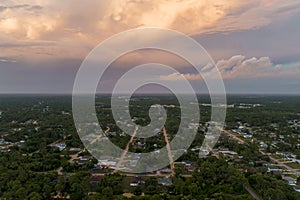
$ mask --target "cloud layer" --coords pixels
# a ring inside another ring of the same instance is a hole
[[[202,69],[202,75],[208,78],[216,78],[217,69],[221,74],[223,79],[254,79],[271,78],[280,77],[291,78],[295,78],[300,76],[300,64],[297,63],[288,68],[280,64],[273,64],[269,57],[265,57],[257,58],[256,57],[248,58],[242,55],[237,55],[225,60],[220,60],[216,63],[215,67],[211,64],[206,65]],[[164,80],[168,80],[173,81],[181,80],[182,76],[191,81],[196,80],[202,80],[202,76],[200,74],[182,73],[176,73],[166,76],[159,77]]]
[[[253,0],[249,1],[233,0],[138,0],[91,0],[83,2],[82,0],[65,0],[61,1],[47,0],[6,0],[0,2],[0,92],[9,91],[14,87],[17,92],[25,90],[36,91],[44,91],[45,88],[51,92],[58,88],[65,86],[67,93],[72,87],[73,79],[80,64],[87,54],[102,41],[112,35],[132,28],[152,26],[176,30],[192,36],[205,47],[217,62],[216,64],[223,77],[227,81],[237,80],[239,84],[248,84],[247,80],[263,81],[272,78],[277,79],[270,85],[287,83],[291,81],[294,88],[300,76],[299,69],[299,36],[300,2],[296,0]],[[180,74],[172,74],[161,78],[169,80],[177,80],[179,76],[184,76],[190,80],[198,80],[202,78],[185,69],[189,66],[185,61],[157,52],[136,52],[118,61],[109,76],[111,81],[124,70],[136,64],[152,61],[170,65],[180,70]],[[206,76],[214,77],[214,72],[209,64],[203,70]],[[192,48],[188,53],[196,56]]]
[[[283,1],[276,0],[272,1],[264,0],[245,1],[235,0],[231,1],[223,0],[159,0],[155,1],[149,0],[105,0],[101,1],[93,0],[83,3],[79,0],[54,1],[50,0],[39,1],[33,0],[8,0],[0,3],[0,43],[7,42],[1,38],[8,36],[16,42],[33,41],[56,41],[55,45],[51,44],[51,48],[39,47],[41,57],[50,55],[61,56],[62,52],[73,51],[63,56],[72,58],[80,56],[84,56],[96,45],[104,39],[116,33],[133,28],[140,27],[152,26],[177,30],[190,35],[206,33],[243,30],[254,29],[266,25],[279,18],[282,19],[287,17],[300,10],[300,4],[294,0]],[[36,56],[36,49],[27,49],[28,57]],[[8,56],[13,56],[11,52],[7,52],[2,47],[1,51]]]

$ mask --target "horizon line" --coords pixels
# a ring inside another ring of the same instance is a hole
[[[25,95],[23,96],[29,95],[46,96],[50,95],[51,96],[72,96],[73,94],[74,93],[63,92],[65,93],[60,92],[56,93],[52,92],[47,93],[39,92],[41,93],[35,92],[23,92],[25,93],[18,92],[20,93],[15,92],[17,93],[0,93],[0,96],[7,95]],[[231,92],[227,92],[229,93],[225,93],[226,97],[228,95],[241,95],[239,96],[246,95],[250,95],[269,96],[300,96],[300,94],[298,93],[243,93]],[[130,96],[137,95],[175,95],[172,93],[160,93],[150,92],[146,92],[144,93],[136,93],[132,94],[128,93],[118,93],[118,95],[132,95]],[[207,93],[194,93],[197,95],[224,95],[225,94],[218,93],[213,94]],[[113,93],[105,92],[94,93],[97,95],[110,95]],[[79,95],[94,95],[89,93],[82,93],[80,94],[76,94]],[[192,95],[189,93],[179,93],[182,95]]]

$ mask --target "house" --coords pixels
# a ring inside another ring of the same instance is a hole
[[[80,157],[79,158],[77,162],[79,164],[84,164],[90,162],[93,158],[93,156],[87,155]]]
[[[81,151],[81,148],[70,148],[69,151],[75,152],[80,151]]]
[[[109,138],[107,137],[102,137],[101,136],[100,141],[105,142],[105,141],[109,141]]]
[[[95,166],[89,170],[93,172],[101,171],[104,169],[100,166],[95,165],[97,166]]]
[[[0,148],[0,152],[5,153],[12,151],[8,148],[10,147],[5,147],[1,146]]]
[[[170,178],[158,178],[158,183],[159,185],[168,186],[172,185],[172,179]]]
[[[238,155],[238,153],[233,151],[230,151],[226,149],[222,150],[221,151],[220,149],[219,154],[223,154],[224,156],[233,157]]]
[[[300,185],[296,185],[292,187],[294,188],[297,192],[300,192]]]
[[[116,167],[117,165],[118,164],[114,161],[108,161],[104,162],[104,161],[99,164],[103,167]]]
[[[60,143],[53,145],[54,146],[58,148],[59,148],[60,151],[62,151],[66,148],[66,144],[64,143]]]
[[[154,152],[155,154],[159,154],[160,152],[160,150],[155,150]]]
[[[292,161],[297,163],[300,164],[300,160],[298,159],[292,159]]]
[[[196,168],[196,167],[192,165],[193,166],[186,166],[186,170],[189,172],[194,172]]]
[[[191,166],[192,164],[192,162],[187,160],[183,160],[185,161],[182,161],[182,165],[183,164],[186,166]]]
[[[169,168],[165,168],[161,170],[161,173],[172,173],[172,170]]]
[[[119,135],[122,137],[126,136],[126,134],[127,133],[123,132]]]
[[[141,184],[144,184],[145,182],[141,177],[137,176],[136,177],[132,177],[131,180],[130,185],[131,187],[135,187]]]
[[[117,135],[116,132],[109,132],[108,134],[111,136],[116,136]]]
[[[260,147],[263,148],[268,148],[268,145],[262,141],[260,142],[259,143]]]
[[[17,144],[17,146],[21,147],[25,145],[25,141],[24,140],[20,140]]]
[[[269,163],[263,160],[258,160],[260,161],[255,161],[255,165],[258,166],[263,166],[267,167],[269,164]]]
[[[130,185],[131,187],[135,187],[139,185],[138,184],[137,182],[131,182]]]
[[[202,150],[199,152],[199,156],[202,157],[207,157],[210,153],[210,151],[206,150]]]
[[[201,150],[201,147],[199,146],[195,146],[195,147],[190,150],[193,151],[197,151]]]
[[[276,167],[277,166],[269,165],[268,167],[268,171],[267,172],[276,174],[280,174],[284,171],[283,170]]]
[[[276,152],[276,155],[284,156],[286,160],[287,158],[288,160],[291,159],[295,159],[296,157],[296,155],[295,155],[290,152]]]
[[[296,179],[293,178],[289,176],[284,176],[283,179],[287,182],[288,182],[289,185],[295,186],[296,184]]]
[[[137,143],[138,148],[139,147],[144,148],[146,145],[146,143],[143,143],[139,141]]]
[[[8,145],[12,143],[7,141],[6,141],[2,138],[0,138],[0,145]]]
[[[70,115],[70,113],[65,111],[60,112],[63,114],[61,115]]]
[[[154,128],[156,129],[152,132],[155,134],[159,134],[161,130],[160,128]]]
[[[90,161],[88,160],[84,160],[80,159],[76,161],[78,162],[77,163],[81,165],[84,164],[88,163]]]
[[[284,139],[286,137],[283,135],[279,135],[280,140],[281,139]]]

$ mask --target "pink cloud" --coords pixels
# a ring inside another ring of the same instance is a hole
[[[283,77],[288,78],[293,78],[300,77],[300,69],[298,65],[292,68],[285,69],[285,65],[276,64],[272,63],[269,57],[265,57],[257,58],[256,57],[248,58],[242,55],[236,55],[226,60],[219,60],[216,64],[216,69],[211,64],[205,65],[202,69],[203,74],[202,75],[208,78],[216,78],[217,68],[224,79],[251,79]],[[187,73],[185,74],[175,73],[167,76],[160,77],[161,79],[173,81],[180,80],[184,77],[189,80],[193,81],[194,80],[203,80],[202,76],[199,74],[193,74]]]

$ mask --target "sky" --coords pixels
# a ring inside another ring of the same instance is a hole
[[[76,74],[81,64],[90,51],[103,41],[113,35],[130,29],[148,27],[159,27],[179,31],[191,37],[201,44],[211,56],[223,77],[227,93],[294,94],[300,94],[300,2],[296,0],[253,0],[249,1],[243,0],[112,0],[89,0],[85,1],[75,0],[6,0],[0,2],[0,93],[71,93]],[[116,80],[127,70],[136,65],[154,61],[172,66],[180,71],[161,78],[170,81],[177,81],[181,75],[191,81],[201,81],[201,76],[190,71],[188,63],[172,55],[157,51],[142,51],[129,54],[114,62],[99,87],[100,92],[110,91],[113,87]],[[156,91],[155,86],[151,90]]]

